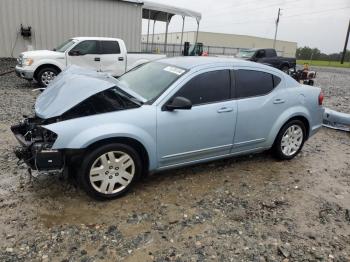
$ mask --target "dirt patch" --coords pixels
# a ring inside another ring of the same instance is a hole
[[[267,153],[237,158],[165,172],[151,176],[145,181],[140,183],[125,197],[111,202],[96,202],[90,199],[70,181],[62,180],[56,175],[40,177],[29,183],[25,168],[17,165],[11,148],[17,144],[9,129],[10,124],[20,119],[22,114],[29,114],[37,93],[30,91],[35,85],[19,79],[13,73],[0,77],[0,230],[0,261],[7,261],[219,261],[350,261],[350,134],[324,129],[306,143],[302,153],[295,160],[284,162],[277,161]],[[349,85],[350,77],[349,71],[342,69],[320,69],[316,84],[322,87],[326,95],[326,106],[339,111],[350,112],[350,107],[346,97],[350,97]]]

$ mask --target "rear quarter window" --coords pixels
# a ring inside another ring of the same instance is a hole
[[[264,72],[252,70],[235,70],[236,86],[236,98],[245,98],[250,97],[261,96],[265,95],[269,93],[281,82],[280,78],[274,75]]]

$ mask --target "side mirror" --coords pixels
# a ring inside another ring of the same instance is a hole
[[[170,111],[177,110],[190,110],[192,107],[192,103],[189,99],[182,97],[175,97],[171,102],[165,105],[166,110]]]
[[[69,51],[68,55],[69,53],[69,56],[78,56],[82,55],[80,51],[78,50],[73,50]]]

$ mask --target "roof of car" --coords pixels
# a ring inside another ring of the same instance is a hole
[[[71,39],[75,39],[80,41],[85,40],[101,40],[99,41],[104,40],[114,41],[118,41],[120,40],[119,38],[115,38],[101,37],[74,37]]]
[[[202,57],[196,56],[198,57],[182,57],[166,58],[158,60],[160,62],[168,64],[186,69],[191,69],[197,67],[203,66],[207,66],[224,65],[231,64],[234,66],[253,66],[257,68],[262,67],[267,67],[263,65],[253,62],[243,60],[234,58],[212,57]]]

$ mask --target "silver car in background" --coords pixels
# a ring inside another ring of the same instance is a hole
[[[35,116],[26,119],[18,125],[12,126],[12,130],[22,146],[15,154],[32,168],[40,171],[57,170],[78,167],[78,179],[87,193],[96,198],[114,198],[126,192],[139,177],[147,173],[244,154],[261,152],[271,148],[278,158],[288,160],[294,158],[301,150],[305,141],[321,129],[324,110],[322,106],[323,96],[320,88],[302,85],[283,72],[268,66],[242,60],[202,57],[181,57],[164,59],[146,64],[123,75],[118,80],[108,76],[75,68],[69,69],[63,73],[38,97],[35,107]]]

